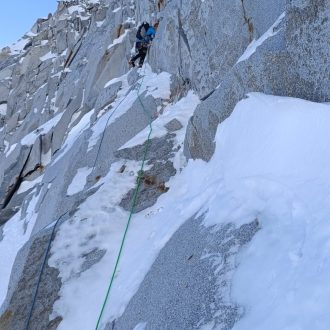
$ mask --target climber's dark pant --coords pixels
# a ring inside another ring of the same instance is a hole
[[[146,57],[148,48],[146,47],[142,47],[138,49],[138,54],[131,58],[131,62],[135,62],[136,60],[140,58],[139,63],[140,66],[142,66]]]

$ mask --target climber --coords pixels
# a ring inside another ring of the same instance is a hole
[[[139,65],[140,69],[142,67],[148,51],[148,49],[151,45],[151,43],[155,36],[157,27],[158,27],[158,23],[157,22],[154,26],[150,26],[149,23],[145,22],[143,23],[142,23],[138,29],[136,36],[136,42],[135,47],[137,54],[130,59],[129,61],[129,65],[133,67],[135,67],[135,62],[138,58],[139,60]]]

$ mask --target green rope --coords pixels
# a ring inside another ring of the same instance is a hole
[[[136,188],[134,192],[132,203],[128,220],[125,229],[122,239],[119,251],[111,278],[103,304],[100,312],[95,330],[99,329],[100,324],[109,296],[115,277],[119,263],[121,258],[124,245],[126,240],[127,234],[133,215],[136,205],[138,195],[141,184],[141,179],[142,181],[141,175],[138,175],[137,181]],[[143,170],[145,165],[146,159],[149,149],[152,131],[152,122],[151,117],[144,105],[141,99],[139,94],[145,75],[145,70],[140,85],[137,92],[138,94],[138,98],[143,109],[146,115],[149,119],[149,132],[147,140],[145,144],[144,154],[143,159],[139,173],[143,173]]]

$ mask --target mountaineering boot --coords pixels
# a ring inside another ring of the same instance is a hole
[[[135,67],[135,63],[131,60],[130,59],[128,63],[130,67],[134,68]]]

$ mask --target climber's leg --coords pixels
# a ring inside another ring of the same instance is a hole
[[[139,53],[140,55],[139,67],[142,67],[147,54],[147,50],[149,50],[145,47],[141,48],[141,49]]]

